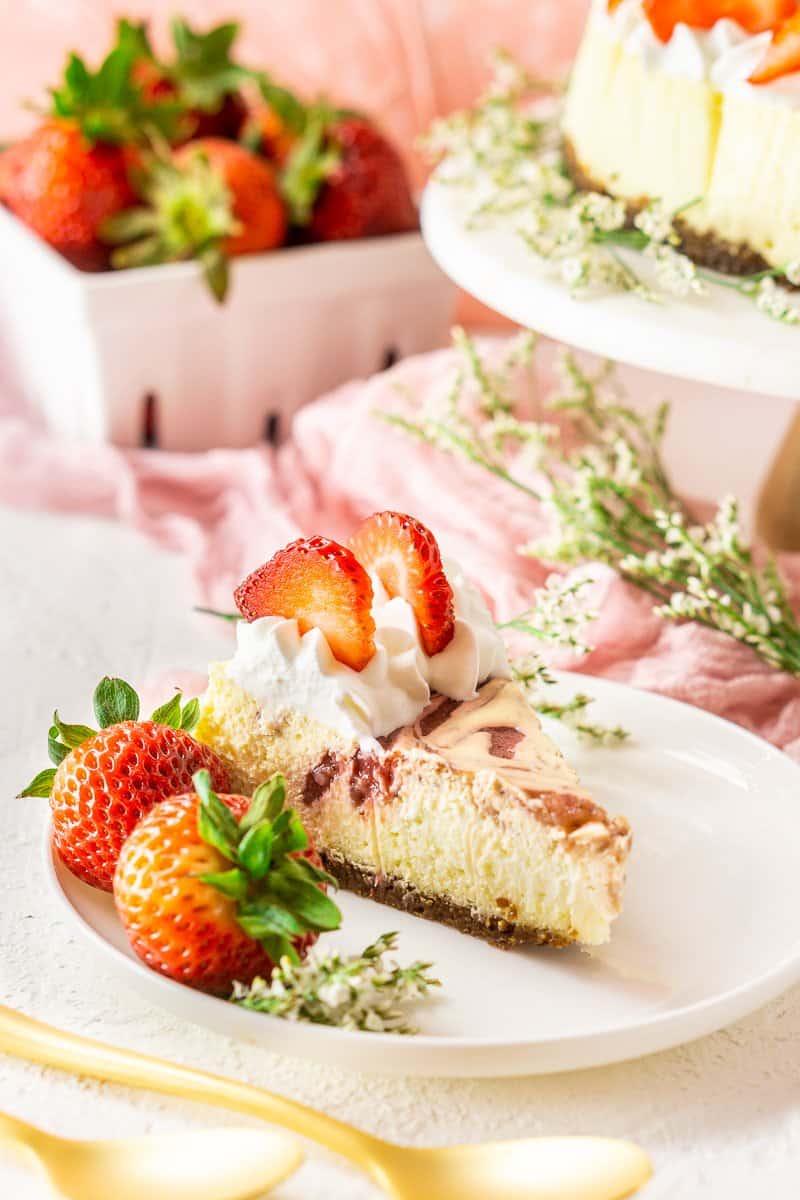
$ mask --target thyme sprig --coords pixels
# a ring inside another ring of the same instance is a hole
[[[596,562],[606,564],[654,598],[654,611],[667,620],[692,621],[749,645],[767,664],[800,676],[800,628],[775,560],[755,555],[741,532],[737,500],[725,497],[710,520],[700,524],[675,492],[664,464],[662,449],[670,409],[665,403],[644,414],[629,407],[608,363],[593,373],[584,369],[573,353],[563,353],[559,383],[547,402],[548,412],[561,415],[561,426],[517,418],[508,375],[508,361],[519,362],[519,345],[531,346],[529,337],[512,347],[497,370],[489,366],[467,334],[458,330],[454,340],[457,361],[445,403],[401,420],[389,414],[387,419],[428,443],[471,460],[543,506],[551,519],[551,535],[520,548],[522,553],[570,567]],[[558,583],[550,583],[536,595],[532,609],[506,625],[548,642],[579,648],[578,623],[574,608],[579,591],[568,578],[561,584],[563,604],[573,606],[569,622],[545,621],[548,605],[558,613]],[[547,683],[547,670],[535,664],[523,667],[522,676],[532,683]]]
[[[680,251],[681,237],[675,222],[701,198],[670,212],[657,200],[643,208],[630,222],[626,204],[599,192],[578,190],[570,178],[563,153],[562,114],[556,87],[532,77],[506,53],[496,55],[494,79],[472,109],[457,112],[434,123],[423,145],[437,164],[436,180],[461,188],[469,195],[465,224],[470,228],[488,227],[499,219],[516,219],[516,233],[540,260],[551,265],[576,299],[616,291],[632,292],[651,302],[673,297],[687,300],[708,298],[710,282],[736,291],[768,316],[785,324],[798,324],[800,312],[780,282],[800,285],[800,260],[738,278],[701,268]],[[647,260],[651,270],[641,271],[641,258]]]
[[[441,983],[430,975],[432,964],[417,961],[403,968],[387,957],[397,946],[397,933],[385,933],[360,954],[345,957],[334,951],[322,956],[312,949],[304,962],[296,964],[286,958],[274,969],[270,981],[258,977],[249,987],[235,984],[232,1000],[243,1007],[295,1021],[304,1021],[347,1029],[410,1035],[418,1031],[408,1021],[405,1010],[407,1006],[425,997]]]

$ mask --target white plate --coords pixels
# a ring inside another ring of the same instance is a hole
[[[127,982],[184,1018],[283,1052],[370,1071],[421,1076],[515,1075],[583,1068],[647,1054],[707,1034],[753,1010],[800,979],[800,769],[772,746],[731,724],[683,704],[617,684],[573,675],[562,676],[561,691],[587,690],[597,697],[596,718],[628,727],[633,739],[620,749],[583,747],[558,728],[553,731],[602,804],[630,818],[635,836],[623,913],[615,924],[611,944],[591,952],[538,948],[504,952],[451,930],[342,893],[343,931],[329,938],[352,952],[385,930],[400,930],[400,958],[432,960],[444,985],[440,997],[417,1012],[421,1034],[414,1038],[346,1032],[258,1015],[161,978],[132,958],[109,896],[84,886],[48,856],[52,879],[75,922]]]
[[[621,362],[678,377],[762,394],[797,399],[797,386],[794,367],[800,354],[800,327],[781,324],[758,311],[753,303],[728,288],[712,285],[710,297],[649,303],[631,294],[617,294],[576,301],[548,267],[535,257],[515,231],[519,217],[496,218],[489,227],[476,230],[465,226],[470,192],[458,186],[430,183],[425,190],[421,211],[422,232],[432,256],[450,279],[492,309],[518,323],[563,342]],[[652,265],[636,253],[629,260],[646,279]]]

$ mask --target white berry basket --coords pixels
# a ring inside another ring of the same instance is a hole
[[[174,451],[247,446],[262,440],[281,441],[297,408],[348,379],[369,376],[400,358],[445,344],[453,312],[455,288],[431,259],[419,233],[291,248],[233,260],[229,293],[223,305],[214,302],[194,262],[102,273],[79,272],[0,206],[0,353],[4,377],[57,433],[95,443],[109,441],[125,446],[157,445]]]

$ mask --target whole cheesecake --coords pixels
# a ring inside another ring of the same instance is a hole
[[[370,582],[374,646],[371,657],[357,670],[334,655],[330,644],[341,645],[337,634],[282,614],[251,616],[237,625],[237,651],[229,662],[213,665],[196,733],[228,762],[234,786],[247,795],[276,770],[286,777],[288,803],[296,808],[325,864],[341,886],[412,913],[437,920],[497,944],[605,942],[619,910],[632,833],[625,818],[611,818],[590,796],[551,739],[544,733],[520,686],[512,680],[502,640],[480,595],[453,563],[440,569],[438,598],[446,585],[453,611],[447,644],[430,655],[412,599],[387,593],[378,574]],[[284,609],[272,590],[267,605]],[[280,588],[291,587],[283,570]]]
[[[800,16],[793,0],[595,0],[570,80],[563,123],[567,164],[580,187],[605,192],[625,201],[633,211],[656,199],[680,214],[677,223],[685,251],[698,262],[732,274],[749,273],[770,267],[782,270],[800,258]]]

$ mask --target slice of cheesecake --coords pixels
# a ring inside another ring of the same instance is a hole
[[[631,836],[627,820],[609,817],[580,785],[577,776],[539,724],[519,685],[506,679],[489,679],[472,699],[458,702],[435,694],[416,720],[367,747],[295,710],[270,715],[231,679],[225,663],[213,666],[197,733],[230,763],[236,788],[247,794],[277,769],[287,777],[288,803],[296,808],[326,866],[344,888],[506,946],[526,942],[599,944],[608,940],[612,920],[618,915]]]
[[[605,943],[619,910],[631,835],[627,821],[608,816],[582,786],[510,675],[501,638],[477,590],[449,563],[446,571],[431,533],[401,513],[370,517],[352,543],[363,563],[349,550],[320,537],[295,543],[257,571],[237,590],[237,602],[248,619],[237,626],[237,651],[229,662],[212,665],[196,734],[227,760],[234,788],[247,795],[276,770],[286,776],[288,803],[296,808],[326,866],[344,888],[506,946],[523,943]]]

